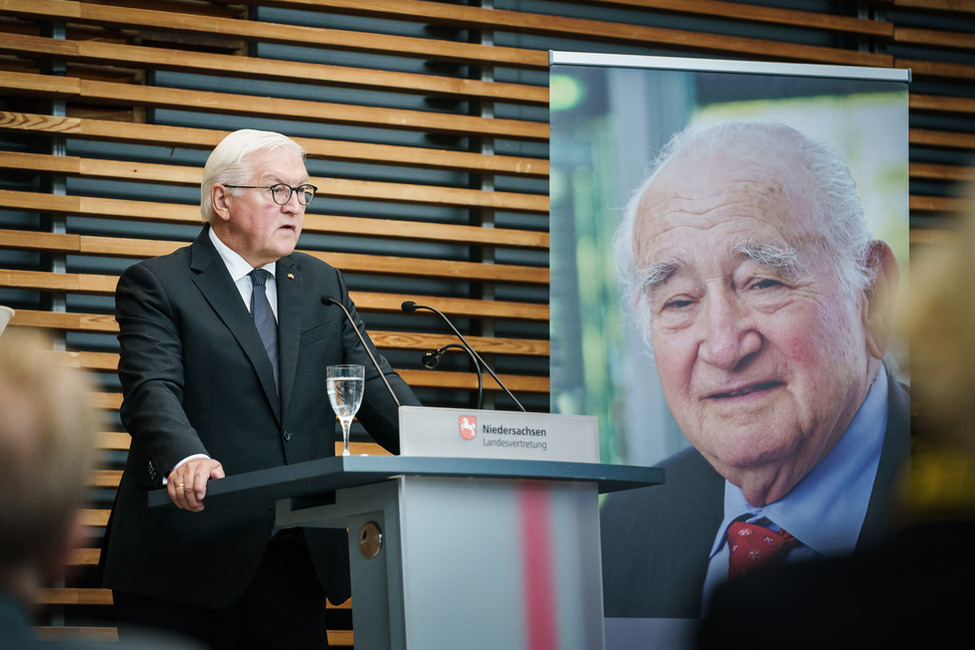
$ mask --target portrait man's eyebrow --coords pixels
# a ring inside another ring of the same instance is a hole
[[[764,266],[780,271],[785,277],[792,278],[796,276],[801,269],[797,248],[783,244],[749,241],[739,247],[740,254]]]
[[[642,293],[651,294],[655,289],[668,281],[676,273],[680,270],[681,264],[679,260],[675,259],[671,259],[666,261],[651,264],[639,270],[638,272],[640,276],[639,284]]]
[[[740,535],[773,540],[778,551],[772,563],[846,554],[885,536],[892,528],[891,512],[898,476],[909,454],[909,398],[894,369],[885,365],[892,306],[898,283],[897,263],[889,245],[870,234],[855,181],[845,161],[833,148],[777,122],[728,122],[701,129],[690,128],[674,136],[631,198],[614,238],[613,256],[617,264],[623,304],[647,344],[667,407],[689,446],[658,463],[667,471],[665,485],[608,495],[600,509],[606,617],[697,618],[713,588],[750,568],[739,559]],[[683,313],[677,329],[655,301],[663,287],[690,277],[696,309]],[[744,288],[774,288],[775,310]],[[780,283],[742,285],[744,274]]]

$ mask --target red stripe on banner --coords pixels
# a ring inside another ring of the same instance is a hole
[[[558,650],[557,611],[553,559],[550,492],[542,486],[527,485],[520,490],[521,542],[524,577],[523,591],[526,607],[526,650]]]

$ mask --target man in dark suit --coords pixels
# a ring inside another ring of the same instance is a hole
[[[649,340],[668,407],[692,447],[665,461],[666,485],[610,495],[601,513],[605,608],[607,617],[697,618],[703,598],[737,567],[735,535],[755,535],[771,544],[787,540],[776,561],[842,555],[878,539],[888,530],[896,480],[909,451],[908,395],[883,365],[898,268],[888,245],[869,236],[854,182],[844,162],[830,149],[783,125],[728,122],[704,131],[678,134],[632,201],[618,233],[616,254],[630,291],[629,298]],[[757,560],[772,555],[763,549],[751,553]]]
[[[243,130],[228,135],[208,157],[200,195],[204,229],[192,245],[128,268],[120,279],[115,300],[121,347],[119,373],[124,394],[120,417],[133,439],[109,528],[103,575],[114,594],[121,636],[141,626],[167,628],[193,636],[219,648],[325,648],[325,598],[339,604],[349,596],[347,541],[345,531],[302,529],[273,530],[274,511],[237,507],[204,507],[208,481],[234,474],[334,455],[335,417],[326,398],[326,366],[341,363],[364,364],[367,380],[358,419],[382,446],[398,452],[398,408],[340,307],[321,302],[325,295],[342,302],[365,333],[340,272],[312,256],[294,252],[314,187],[309,184],[301,147],[277,133]],[[419,404],[413,393],[383,358],[373,351],[401,404]],[[176,508],[147,508],[147,491],[165,485]],[[269,312],[278,334],[263,335],[254,315]],[[255,275],[263,270],[270,274],[265,283]]]

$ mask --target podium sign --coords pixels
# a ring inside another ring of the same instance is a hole
[[[530,412],[404,406],[399,408],[400,454],[406,456],[513,459],[599,463],[598,422],[594,416],[572,416]]]

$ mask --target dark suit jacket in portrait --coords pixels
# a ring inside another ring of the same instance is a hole
[[[205,607],[226,607],[241,595],[255,573],[269,541],[275,512],[220,504],[195,514],[172,507],[147,508],[147,492],[162,486],[162,478],[182,459],[201,452],[222,463],[226,476],[334,455],[335,419],[326,395],[326,366],[339,363],[359,363],[366,367],[365,393],[358,418],[373,438],[390,451],[399,452],[397,407],[340,308],[320,302],[323,295],[342,301],[364,332],[342,276],[336,269],[310,255],[294,253],[277,261],[280,401],[276,392],[271,364],[246,305],[209,237],[207,225],[193,245],[128,268],[120,278],[115,299],[121,346],[119,372],[124,396],[120,417],[133,439],[109,527],[103,571],[106,586],[127,592]],[[305,529],[305,537],[329,600],[337,604],[350,596],[347,542],[345,531]],[[419,403],[405,382],[374,351],[403,406]]]
[[[690,447],[660,463],[665,469],[665,481],[663,485],[615,493],[608,497],[600,512],[605,615],[609,617],[644,618],[698,618],[701,614],[701,599],[712,546],[724,516],[724,480],[695,448]],[[909,396],[893,378],[888,379],[888,422],[878,470],[857,544],[858,550],[881,540],[891,531],[893,500],[900,471],[909,454],[910,435]]]

